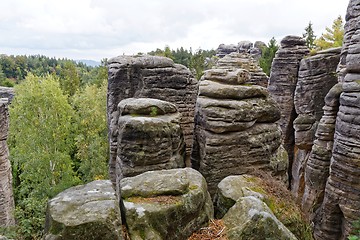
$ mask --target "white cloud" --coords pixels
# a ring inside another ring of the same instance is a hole
[[[279,40],[286,35],[294,34],[300,35],[311,20],[316,34],[320,35],[326,26],[330,26],[335,18],[339,15],[345,16],[348,0],[251,0],[185,0],[179,1],[157,0],[150,1],[140,0],[64,0],[60,1],[52,0],[12,0],[1,3],[2,14],[0,16],[0,53],[13,54],[42,54],[61,57],[99,59],[118,55],[123,53],[130,54],[149,51],[169,45],[173,48],[181,46],[196,49],[200,47],[206,49],[215,48],[221,43],[236,43],[242,40],[261,40],[266,42],[273,36]]]

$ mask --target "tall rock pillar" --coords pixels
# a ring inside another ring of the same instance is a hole
[[[345,47],[346,63],[345,76],[342,84],[343,92],[340,96],[340,104],[335,127],[334,143],[330,165],[329,177],[326,184],[324,200],[314,221],[315,228],[314,233],[316,239],[346,239],[351,232],[352,227],[352,223],[360,219],[360,124],[360,40],[360,0],[351,0],[347,12],[345,30]]]
[[[288,153],[290,170],[292,165],[294,153],[294,141],[295,143],[294,135],[293,122],[297,116],[295,111],[294,102],[294,94],[298,76],[299,65],[302,58],[309,53],[309,49],[306,46],[305,41],[303,38],[295,36],[286,36],[280,43],[280,47],[276,54],[272,64],[272,67],[269,82],[268,89],[271,95],[277,103],[281,110],[281,117],[279,121],[280,126],[283,133],[283,143],[286,150]],[[289,171],[289,172],[291,176],[291,171]]]
[[[8,135],[9,118],[7,106],[8,98],[0,98],[0,226],[6,226],[14,224],[14,219],[13,215],[14,207],[14,202],[12,188],[12,176],[11,167],[9,159],[9,154],[8,147],[6,142]]]

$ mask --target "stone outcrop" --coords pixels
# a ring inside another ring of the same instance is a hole
[[[275,192],[279,196],[283,196],[283,192],[287,192],[282,183],[277,182],[269,187],[265,180],[258,177],[247,175],[240,175],[236,176],[228,176],[219,183],[217,192],[214,203],[215,203],[216,215],[217,218],[222,218],[227,229],[227,233],[228,239],[263,239],[265,235],[267,239],[298,239],[307,239],[308,236],[305,235],[306,228],[299,209],[291,198],[282,199],[274,195]],[[296,231],[296,236],[288,229]],[[277,189],[276,184],[281,187]],[[291,196],[289,193],[286,195]]]
[[[237,45],[231,44],[228,45],[224,44],[220,44],[216,51],[216,56],[220,58],[222,58],[229,54],[234,52],[237,53],[247,53],[251,55],[253,59],[259,60],[262,54],[262,48],[266,46],[266,44],[260,41],[255,41],[257,42],[253,43],[249,41],[240,41]]]
[[[256,197],[249,196],[238,199],[235,205],[229,209],[223,218],[224,224],[227,229],[227,238],[230,240],[250,240],[263,239],[266,235],[266,239],[273,240],[297,240],[297,238],[274,216],[267,205]]]
[[[147,171],[177,168],[185,167],[185,145],[182,130],[180,126],[180,122],[181,116],[174,104],[160,100],[147,98],[129,98],[121,101],[118,105],[118,111],[119,116],[117,121],[118,127],[116,131],[118,136],[117,143],[117,153],[116,162],[110,162],[110,173],[116,173],[110,176],[112,181],[118,183],[122,178],[134,176]]]
[[[141,97],[158,99],[170,102],[176,105],[181,115],[180,123],[183,130],[187,149],[188,156],[191,150],[193,135],[194,108],[197,94],[198,84],[189,70],[182,65],[176,64],[170,59],[164,57],[152,56],[120,56],[108,60],[109,67],[108,92],[107,100],[110,147],[110,161],[115,161],[117,153],[117,134],[116,129],[118,125],[117,122],[117,107],[120,101],[127,98],[139,98]]]
[[[329,169],[333,146],[336,119],[339,106],[339,101],[340,95],[343,91],[341,82],[332,87],[325,98],[325,106],[323,107],[324,113],[319,123],[318,124],[315,136],[315,140],[311,150],[308,156],[308,160],[305,162],[304,187],[304,191],[302,195],[302,202],[301,200],[302,209],[309,219],[312,219],[315,212],[322,203],[324,195],[326,182],[329,175]],[[299,192],[299,197],[301,197]]]
[[[300,62],[303,57],[309,53],[309,50],[306,46],[305,41],[303,38],[295,36],[288,36],[281,40],[279,50],[277,51],[274,59],[272,65],[268,88],[271,96],[275,99],[281,110],[281,116],[279,123],[283,133],[283,141],[285,149],[288,153],[290,166],[292,165],[294,152],[294,135],[293,122],[296,117],[296,114],[294,104],[294,94],[297,82]]]
[[[45,240],[68,240],[72,239],[81,240],[95,239],[112,240],[116,239],[119,240],[123,239],[122,237],[121,220],[119,208],[111,182],[107,180],[98,180],[87,184],[70,188],[62,192],[49,201],[48,206],[45,227]]]
[[[238,57],[242,54],[233,53],[221,59],[229,58],[227,69],[224,61],[219,61],[220,67],[206,71],[200,82],[195,114],[194,144],[191,157],[192,167],[200,171],[207,181],[210,193],[215,194],[216,186],[225,176],[248,173],[260,168],[272,171],[274,175],[285,176],[287,169],[287,159],[281,160],[272,157],[277,154],[281,143],[281,132],[276,122],[280,116],[280,112],[275,102],[270,98],[266,88],[255,85],[251,85],[253,77],[248,69],[249,65],[242,64]]]
[[[245,84],[249,84],[258,85],[263,87],[267,87],[268,83],[268,78],[267,76],[260,67],[258,62],[249,54],[245,53],[231,53],[218,61],[216,68],[219,69],[244,69],[248,71],[250,75],[250,77],[243,83]]]
[[[217,49],[216,52],[216,56],[217,56],[221,58],[222,58],[227,55],[233,52],[237,52],[238,50],[236,45],[232,44],[220,44]]]
[[[213,207],[211,199],[207,189],[206,181],[197,170],[189,168],[177,169],[147,172],[133,177],[121,179],[121,196],[123,201],[125,218],[128,228],[128,232],[131,239],[152,239],[157,240],[170,239],[179,240],[186,239],[195,231],[207,225],[208,221],[213,217]]]
[[[14,90],[13,88],[5,87],[0,86],[0,98],[6,98],[10,101],[8,102],[11,102],[15,94]]]
[[[359,116],[360,114],[360,67],[359,63],[360,55],[360,28],[359,24],[360,16],[360,0],[351,0],[346,14],[345,42],[347,50],[346,59],[346,74],[342,84],[343,92],[340,96],[340,104],[335,126],[334,143],[330,165],[329,177],[326,184],[324,200],[314,220],[315,227],[314,234],[316,239],[346,239],[350,233],[352,228],[352,223],[360,219],[360,140],[359,136],[360,124]]]
[[[294,160],[292,166],[292,172],[291,189],[296,198],[301,201],[304,190],[304,176],[306,163],[307,163],[314,140],[316,130],[320,120],[323,115],[324,98],[329,91],[337,82],[336,70],[340,57],[341,48],[337,48],[318,52],[316,55],[302,59],[300,64],[297,83],[294,96],[294,103],[297,116],[293,123],[295,131],[295,151]]]
[[[14,209],[14,203],[12,187],[12,173],[11,166],[9,158],[9,152],[7,144],[9,121],[8,109],[7,106],[8,102],[7,98],[0,98],[0,226],[7,226],[15,224],[13,213]]]

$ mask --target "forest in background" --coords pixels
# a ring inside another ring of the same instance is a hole
[[[47,200],[70,186],[89,182],[96,179],[108,179],[107,163],[109,154],[108,149],[106,116],[107,60],[103,59],[100,66],[92,67],[67,59],[55,59],[40,55],[30,56],[14,56],[0,55],[0,86],[15,87],[16,95],[10,107],[10,134],[8,142],[10,150],[10,158],[13,170],[14,195],[16,203],[15,216],[17,220],[17,227],[0,229],[0,233],[15,239],[40,239],[42,235]],[[195,51],[179,48],[173,51],[168,45],[164,49],[153,50],[147,54],[169,57],[176,63],[182,64],[190,68],[196,78],[200,79],[203,71],[212,67],[217,61],[214,50],[205,50],[199,49]],[[310,22],[303,36],[312,52],[336,46],[342,41],[343,33],[342,19],[337,18],[329,29],[319,39],[315,36]],[[260,64],[266,73],[270,74],[271,62],[279,46],[273,37],[262,51]]]

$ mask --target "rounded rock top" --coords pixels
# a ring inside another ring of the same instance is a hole
[[[177,113],[178,111],[176,105],[169,102],[157,99],[149,98],[129,98],[122,100],[118,105],[118,109],[120,113],[120,116],[130,115],[149,116],[154,116],[170,114]]]

